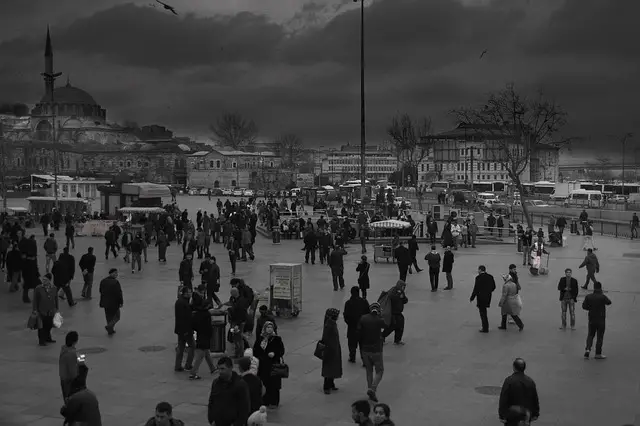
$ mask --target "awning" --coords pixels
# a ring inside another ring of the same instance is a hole
[[[122,193],[126,195],[136,195],[140,198],[153,198],[170,197],[171,193],[167,185],[163,185],[151,183],[127,183],[122,185]]]
[[[141,214],[160,213],[165,213],[166,211],[165,209],[158,207],[124,207],[117,210],[121,213],[124,214],[143,213]]]
[[[394,229],[399,229],[411,227],[411,223],[397,220],[390,219],[392,220],[385,220],[371,223],[370,226],[371,228]]]

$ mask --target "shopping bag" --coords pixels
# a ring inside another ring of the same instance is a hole
[[[59,328],[61,327],[63,323],[63,319],[62,315],[58,312],[57,312],[54,317],[53,320],[53,324],[55,328]]]
[[[313,355],[317,358],[323,361],[325,349],[326,347],[322,342],[318,341]]]
[[[36,330],[40,328],[41,328],[41,320],[39,314],[34,312],[29,316],[27,324],[27,328],[32,330]]]

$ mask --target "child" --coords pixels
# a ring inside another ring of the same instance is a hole
[[[250,373],[257,376],[258,373],[259,361],[254,355],[253,357],[253,349],[251,348],[247,348],[244,352],[244,356],[250,358],[251,362],[251,366],[249,370]]]

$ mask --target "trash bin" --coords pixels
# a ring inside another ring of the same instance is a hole
[[[227,313],[224,311],[213,310],[211,314],[211,320],[212,332],[211,345],[210,352],[217,353],[226,353],[226,333],[227,317]]]
[[[280,230],[279,226],[274,226],[272,229],[272,240],[273,244],[280,244]]]

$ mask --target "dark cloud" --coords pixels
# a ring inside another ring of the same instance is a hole
[[[264,15],[246,12],[225,16],[205,16],[184,12],[179,17],[143,5],[123,4],[124,0],[105,0],[111,4],[76,16],[71,23],[51,26],[58,70],[72,74],[72,84],[89,91],[115,121],[130,119],[142,123],[158,123],[188,134],[208,134],[208,125],[227,110],[240,111],[256,121],[266,139],[287,132],[297,133],[309,144],[331,145],[359,140],[359,44],[360,11],[352,1],[318,2],[305,4],[291,22],[275,23]],[[634,0],[535,0],[535,7],[519,0],[498,0],[479,2],[448,0],[376,0],[365,8],[367,113],[369,143],[381,143],[391,116],[402,110],[417,116],[432,116],[438,131],[453,125],[447,111],[456,106],[481,103],[488,93],[514,81],[524,92],[540,88],[563,105],[571,115],[568,133],[583,135],[613,134],[621,129],[638,132],[635,115],[639,107],[637,74],[640,70],[634,8],[640,8]],[[43,94],[42,71],[45,25],[38,31],[26,30],[0,45],[0,99],[35,103]],[[28,13],[12,11],[9,15],[13,24],[30,21]],[[61,0],[65,8],[78,0]],[[490,51],[482,60],[478,58],[483,49]]]

